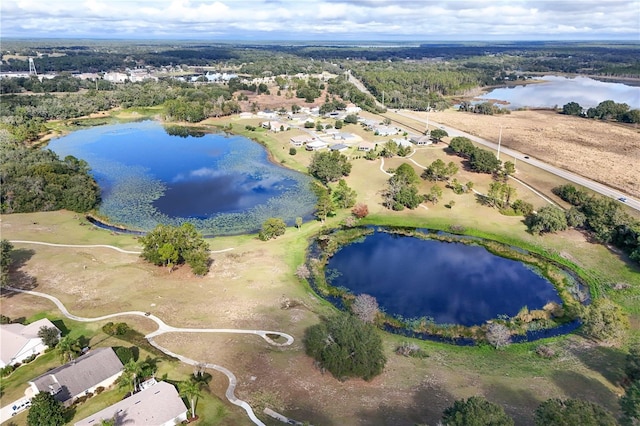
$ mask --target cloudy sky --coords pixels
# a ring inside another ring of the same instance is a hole
[[[9,37],[183,39],[232,40],[417,40],[640,40],[640,0],[447,0],[196,0],[2,0],[0,36]]]

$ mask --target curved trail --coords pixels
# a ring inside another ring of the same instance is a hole
[[[98,244],[96,245],[80,245],[64,244],[50,243],[38,241],[16,240],[11,240],[10,243],[31,244],[42,245],[54,247],[77,248],[106,248],[115,250],[122,253],[129,254],[141,254],[141,251],[133,251],[125,250],[115,246]],[[228,248],[214,251],[210,251],[210,253],[221,253],[229,251],[234,250],[234,248]]]
[[[45,298],[53,302],[65,317],[80,322],[88,322],[99,321],[120,316],[140,316],[154,321],[158,326],[157,330],[145,336],[149,343],[164,353],[190,365],[203,365],[207,368],[214,369],[226,375],[229,381],[225,395],[232,404],[242,407],[254,424],[264,426],[263,422],[257,418],[251,407],[247,402],[235,397],[235,389],[237,385],[237,380],[234,374],[226,368],[215,364],[207,363],[203,364],[192,359],[175,353],[161,346],[152,339],[155,337],[167,333],[173,332],[202,333],[212,333],[254,334],[260,336],[268,343],[274,346],[287,346],[292,344],[294,339],[291,335],[277,331],[232,329],[204,329],[172,327],[154,315],[139,311],[130,311],[111,314],[93,318],[81,317],[70,313],[61,301],[55,297],[44,293],[6,286],[5,289],[17,292]],[[271,339],[268,335],[276,335],[287,339],[282,343],[278,343]]]

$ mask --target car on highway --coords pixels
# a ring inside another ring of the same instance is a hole
[[[620,197],[619,196],[618,201],[625,202],[628,200],[624,197]]]
[[[524,159],[528,159],[531,157],[527,156],[524,156]]]

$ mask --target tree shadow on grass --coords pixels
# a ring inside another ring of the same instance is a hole
[[[331,426],[335,426],[342,425],[342,422],[337,423],[333,421],[320,409],[316,406],[299,404],[296,408],[283,411],[282,414],[296,421],[314,425]],[[283,424],[271,418],[262,413],[255,413],[262,419],[268,420],[268,424]]]
[[[410,426],[420,424],[437,424],[442,418],[443,413],[445,409],[453,404],[456,398],[441,386],[429,384],[423,384],[420,388],[413,392],[410,399],[406,399],[406,405],[380,404],[376,409],[366,409],[359,412],[358,417],[365,425],[406,425]]]
[[[537,395],[530,390],[509,386],[504,383],[498,383],[489,386],[484,390],[484,395],[487,400],[503,407],[505,411],[515,422],[515,424],[525,426],[530,425],[534,425],[534,414],[535,410],[544,399],[544,396]]]
[[[574,371],[559,370],[554,372],[552,376],[554,383],[566,393],[567,398],[584,400],[598,404],[609,410],[615,415],[619,409],[618,396],[611,390],[599,381]]]
[[[11,253],[12,262],[9,267],[9,274],[7,283],[9,286],[26,290],[32,290],[37,287],[37,282],[36,278],[23,271],[23,268],[27,262],[27,261],[31,259],[35,253],[35,251],[31,249],[13,249]],[[2,297],[12,297],[19,293],[6,289],[2,289]]]
[[[578,358],[588,368],[601,374],[613,385],[618,386],[622,383],[625,378],[624,368],[626,360],[626,352],[619,349],[610,347],[595,346],[593,347],[581,348],[578,350],[572,350],[572,354]]]

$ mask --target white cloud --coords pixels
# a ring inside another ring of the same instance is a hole
[[[143,38],[166,36],[197,38],[211,37],[268,39],[274,37],[296,39],[348,37],[352,39],[390,39],[396,37],[411,39],[480,39],[498,37],[515,39],[532,38],[571,38],[606,39],[611,37],[637,40],[640,35],[640,0],[577,1],[573,0],[493,0],[456,1],[412,0],[200,0],[88,0],[84,1],[60,0],[46,2],[33,0],[3,0],[2,5],[2,37],[47,37],[88,36],[113,38],[137,36]]]

